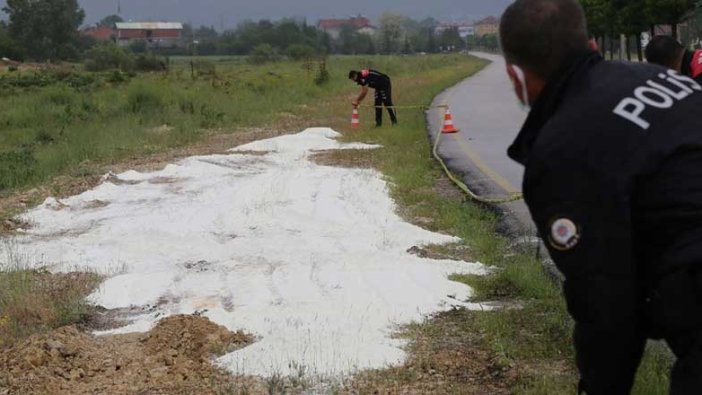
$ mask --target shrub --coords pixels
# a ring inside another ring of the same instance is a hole
[[[326,59],[321,59],[318,66],[318,71],[314,81],[318,85],[322,85],[328,83],[330,79],[330,74],[327,69]]]
[[[287,56],[294,60],[298,61],[300,60],[309,59],[315,56],[316,50],[312,47],[308,45],[302,44],[295,44],[288,47],[286,51]]]
[[[43,95],[46,102],[55,105],[68,105],[74,101],[75,95],[70,89],[65,86],[56,86],[47,88]]]
[[[95,77],[91,75],[80,73],[68,72],[70,73],[61,73],[57,76],[57,80],[64,83],[70,87],[78,89],[88,87],[95,83],[96,81]]]
[[[113,43],[107,43],[98,46],[90,50],[87,55],[85,62],[85,66],[88,71],[102,71],[114,69],[125,71],[129,71],[133,69],[134,65],[134,58],[129,52]]]
[[[129,110],[134,113],[143,113],[157,111],[163,108],[165,104],[161,93],[156,89],[150,86],[144,85],[139,85],[132,87],[128,93],[127,100]]]
[[[106,81],[112,83],[117,84],[129,81],[129,74],[125,73],[120,70],[113,70],[113,71],[109,73],[106,77]]]
[[[204,60],[200,59],[192,62],[192,67],[195,74],[201,76],[212,76],[216,74],[216,66],[214,62],[209,60]]]
[[[253,48],[247,60],[252,64],[258,65],[276,61],[280,60],[280,57],[276,50],[269,44],[261,44]]]
[[[133,52],[138,54],[142,54],[147,52],[147,45],[146,41],[142,40],[138,40],[133,42],[129,45],[129,49]]]
[[[24,147],[19,149],[0,153],[0,191],[12,188],[16,186],[26,184],[28,179],[32,177],[34,173],[34,169],[36,162],[32,147]]]
[[[36,133],[35,137],[35,141],[40,144],[44,145],[50,144],[56,141],[54,137],[49,131],[45,129],[42,129]]]
[[[135,65],[136,70],[145,72],[154,71],[163,71],[167,70],[167,65],[165,59],[161,57],[155,55],[151,53],[141,55],[136,58]]]

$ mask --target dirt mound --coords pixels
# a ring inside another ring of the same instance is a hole
[[[211,355],[221,355],[248,344],[252,341],[252,337],[241,332],[234,333],[203,318],[192,316],[175,316],[160,321],[152,331],[143,338],[143,346],[152,354],[161,353],[165,350],[175,351],[187,358],[193,360],[209,360]]]
[[[44,335],[35,335],[23,342],[0,352],[0,395],[15,394],[178,394],[194,393],[203,394],[220,392],[222,384],[231,379],[223,372],[213,367],[209,360],[213,356],[245,346],[254,341],[252,337],[241,332],[233,333],[203,317],[191,316],[173,316],[163,320],[151,331],[145,334],[136,334],[96,337],[82,332],[75,327],[65,327]]]

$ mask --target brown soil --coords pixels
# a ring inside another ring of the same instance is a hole
[[[201,317],[180,315],[167,318],[161,321],[149,333],[96,337],[82,332],[74,326],[64,327],[43,335],[35,335],[22,342],[0,352],[0,394],[164,394],[216,394],[231,385],[232,377],[211,365],[210,357],[244,347],[253,342],[252,336],[240,332],[234,333]]]
[[[411,340],[409,361],[401,367],[369,372],[359,375],[346,385],[341,392],[345,394],[442,394],[495,395],[510,394],[519,377],[517,368],[502,363],[493,353],[486,349],[485,335],[478,330],[473,323],[474,312],[463,310],[454,310],[436,316],[424,324],[413,326],[404,335]]]
[[[314,162],[320,165],[351,168],[374,168],[377,162],[376,157],[377,153],[373,152],[375,150],[361,149],[350,149],[346,150],[328,150],[318,151],[309,157]]]

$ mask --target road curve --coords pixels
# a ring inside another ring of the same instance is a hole
[[[454,134],[443,134],[438,151],[451,171],[460,176],[467,185],[479,195],[488,197],[507,196],[521,191],[523,168],[506,156],[506,150],[516,136],[527,115],[519,106],[511,85],[505,72],[505,63],[502,56],[483,53],[472,53],[472,55],[489,60],[492,62],[476,75],[463,81],[435,98],[433,105],[448,104],[452,113],[454,123],[461,132]],[[505,219],[510,233],[526,236],[534,235],[534,226],[523,200],[497,206],[506,214]],[[427,114],[431,139],[435,142],[443,121],[443,109],[432,109]]]

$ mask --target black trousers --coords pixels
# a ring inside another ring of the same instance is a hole
[[[677,358],[671,374],[671,395],[689,395],[702,393],[702,331],[694,335],[680,335],[666,340],[668,344]]]
[[[617,339],[615,334],[611,339],[610,345],[603,337],[602,343],[595,347],[578,348],[578,330],[576,325],[575,337],[579,369],[581,374],[580,393],[590,395],[629,395],[634,383],[636,372],[639,366],[647,340],[646,336],[637,336]],[[702,394],[702,329],[686,333],[665,336],[666,342],[677,357],[671,373],[670,395],[695,395]]]
[[[396,110],[392,108],[394,105],[392,99],[392,88],[390,85],[384,89],[375,89],[375,100],[376,122],[376,126],[381,126],[383,117],[382,112],[382,106],[386,106],[389,114],[392,124],[397,124]]]

